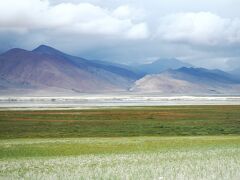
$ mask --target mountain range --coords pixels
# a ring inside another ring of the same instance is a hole
[[[183,67],[194,67],[191,64],[183,62],[177,59],[173,58],[167,58],[163,59],[159,59],[151,63],[145,64],[141,64],[136,67],[139,71],[145,74],[158,74],[164,71],[171,69],[177,69]]]
[[[189,68],[184,67],[174,70],[168,70],[163,72],[159,74],[148,75],[136,81],[134,85],[131,90],[133,91],[148,92],[158,92],[166,94],[223,94],[221,93],[230,94],[238,94],[240,91],[240,80],[237,78],[227,73],[220,70],[210,70],[202,68]]]
[[[160,59],[152,63],[132,67],[125,65],[97,60],[91,60],[67,54],[46,45],[42,45],[31,51],[15,48],[10,50],[0,55],[0,94],[9,94],[23,92],[38,92],[42,91],[46,93],[52,92],[75,93],[126,92],[157,92],[167,94],[176,93],[176,94],[199,93],[215,94],[226,93],[240,93],[240,80],[235,76],[219,70],[210,70],[202,68],[195,68],[190,64],[182,62],[176,59]]]
[[[131,71],[121,67],[102,63],[99,63],[63,53],[53,48],[43,45],[42,45],[32,51],[28,51],[16,48],[8,51],[0,55],[0,85],[1,89],[33,89],[37,90],[41,89],[54,91],[58,90],[62,91],[67,90],[78,92],[120,91],[128,89],[134,81],[140,77],[139,75]]]

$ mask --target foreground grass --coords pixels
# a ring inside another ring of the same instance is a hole
[[[66,138],[79,137],[106,137],[141,136],[167,136],[190,135],[188,136],[197,135],[240,135],[240,106],[236,105],[237,106],[181,106],[159,107],[131,107],[127,108],[83,110],[29,111],[0,111],[0,139],[13,138],[57,138],[62,137]]]
[[[0,159],[35,157],[67,156],[73,156],[91,154],[112,154],[140,152],[154,152],[161,151],[161,152],[173,150],[184,151],[189,149],[193,150],[201,148],[201,149],[228,148],[240,148],[240,136],[201,136],[199,137],[128,137],[106,138],[91,138],[47,139],[27,139],[5,140],[0,140]]]
[[[185,179],[223,180],[227,179],[240,180],[240,106],[172,106],[170,107],[139,107],[91,110],[31,111],[0,111],[0,179],[115,179],[162,179],[166,180]]]
[[[11,140],[0,140],[0,179],[60,179],[169,179],[219,179],[217,180],[225,179],[238,180],[240,177],[240,136],[203,136],[199,137],[136,137],[102,138],[87,138],[65,139],[41,139],[29,140],[25,139]]]

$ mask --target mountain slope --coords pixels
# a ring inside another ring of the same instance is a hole
[[[78,92],[91,92],[106,91],[125,90],[136,80],[138,76],[128,70],[125,70],[130,74],[124,74],[124,69],[120,68],[123,72],[124,76],[121,72],[116,72],[119,68],[113,66],[109,68],[100,64],[92,63],[91,61],[76,57],[71,56],[47,46],[41,46],[32,51],[28,51],[20,49],[12,49],[0,55],[0,85],[4,88],[22,88],[39,89],[58,88],[64,90],[70,90]],[[14,85],[9,87],[8,83],[2,83],[4,82],[9,82]]]
[[[96,61],[91,60],[87,60],[83,58],[69,55],[59,51],[51,47],[44,45],[42,45],[32,51],[40,54],[49,55],[50,55],[53,57],[61,57],[70,61],[81,68],[99,68],[104,70],[121,76],[126,78],[135,80],[136,79],[140,78],[141,75],[136,72],[134,72],[126,67],[128,66],[124,67],[123,65],[105,62],[106,61],[100,61],[94,60]]]
[[[240,81],[235,78],[229,74],[219,70],[209,70],[201,68],[184,68],[186,67],[175,70],[171,70],[165,71],[159,74],[153,75],[148,75],[141,79],[135,82],[135,84],[132,88],[131,91],[150,92],[170,93],[185,94],[190,93],[194,94],[205,93],[209,94],[210,93],[240,93]]]
[[[144,64],[137,66],[137,69],[142,72],[146,74],[157,74],[169,69],[177,69],[183,67],[192,67],[192,65],[187,63],[185,63],[177,59],[173,59],[175,58],[171,59],[160,59],[149,64]]]

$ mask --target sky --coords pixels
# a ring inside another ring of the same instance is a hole
[[[68,53],[90,59],[104,60],[118,63],[129,64],[139,64],[151,62],[160,58],[176,58],[194,65],[213,69],[217,68],[229,71],[240,67],[240,0],[67,0],[8,0],[6,1],[0,1],[0,53],[15,47],[31,50],[42,44],[48,45]]]

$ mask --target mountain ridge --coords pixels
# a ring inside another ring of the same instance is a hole
[[[146,74],[158,74],[169,69],[177,69],[183,67],[192,67],[192,65],[188,63],[183,62],[175,58],[164,58],[166,59],[161,58],[159,59],[147,64],[142,64],[137,66],[136,68],[140,71]]]
[[[180,94],[188,94],[186,93],[195,94],[220,94],[233,93],[237,94],[240,93],[240,81],[234,77],[229,74],[219,70],[210,70],[202,68],[188,68],[184,67],[176,70],[167,70],[159,74],[146,75],[146,76],[136,81],[130,91],[137,92],[156,92],[168,94],[173,94],[171,93]]]
[[[48,46],[42,45],[32,51],[29,51],[17,48],[12,49],[0,55],[0,77],[5,80],[20,84],[29,84],[29,87],[36,88],[40,88],[55,87],[65,89],[70,89],[79,92],[106,91],[124,90],[128,88],[133,81],[137,78],[133,76],[131,77],[123,76],[119,73],[115,73],[114,70],[101,68],[95,63],[92,63],[91,61],[76,57],[68,55]],[[75,63],[73,58],[75,58],[79,61]]]

